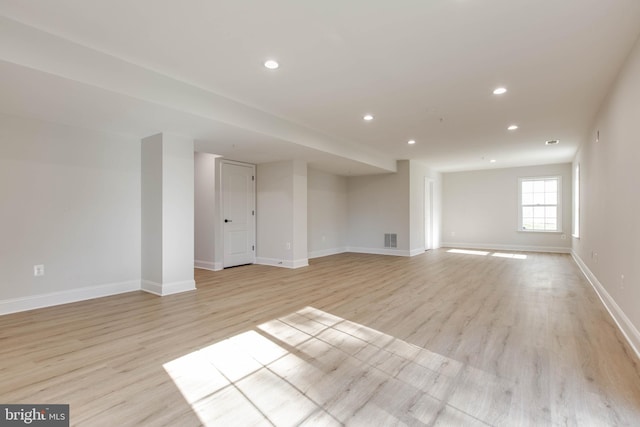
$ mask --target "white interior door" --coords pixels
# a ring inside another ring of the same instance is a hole
[[[222,161],[222,184],[223,240],[224,251],[223,267],[229,267],[246,264],[255,263],[255,166],[224,161]]]

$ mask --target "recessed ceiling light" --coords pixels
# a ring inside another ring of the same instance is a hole
[[[374,117],[370,114],[367,114],[363,116],[363,118],[365,121],[369,121],[373,120]]]
[[[492,159],[491,158],[490,163],[496,163],[496,159]]]
[[[549,140],[545,142],[545,145],[555,145],[559,143],[561,141],[557,140]]]
[[[412,145],[416,143],[416,141],[414,140],[409,140],[407,143],[410,145]]]
[[[497,87],[493,92],[493,94],[498,95],[499,95],[503,94],[507,92],[507,89],[503,87]]]
[[[507,129],[511,131],[519,129],[518,128],[518,126],[516,125],[510,125]]]
[[[279,64],[277,61],[273,60],[268,60],[264,62],[264,66],[269,69],[273,70],[279,68]]]

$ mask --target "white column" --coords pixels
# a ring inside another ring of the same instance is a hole
[[[307,243],[307,162],[295,160],[288,160],[274,163],[258,164],[257,169],[257,263],[292,268],[308,266]]]
[[[142,140],[142,268],[142,290],[162,296],[195,289],[194,272],[194,158],[193,141],[177,136],[163,133],[148,137]]]
[[[292,205],[293,213],[293,227],[292,262],[294,268],[308,266],[308,246],[307,239],[308,235],[307,224],[307,193],[308,189],[307,178],[307,165],[306,161],[298,160],[293,160],[293,201]]]

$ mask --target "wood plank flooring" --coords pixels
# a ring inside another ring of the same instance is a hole
[[[442,248],[411,258],[345,254],[311,260],[310,267],[294,270],[255,265],[214,272],[196,270],[197,291],[163,298],[138,292],[0,317],[0,403],[70,403],[72,425],[92,426],[301,425],[517,426],[563,425],[576,426],[640,425],[640,370],[638,361],[569,255],[521,253],[508,257],[450,252]]]

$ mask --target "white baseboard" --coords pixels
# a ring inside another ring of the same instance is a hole
[[[347,248],[346,247],[342,247],[340,248],[333,248],[314,251],[308,253],[308,259],[318,258],[321,257],[339,254],[347,252]]]
[[[399,256],[403,256],[407,257],[411,256],[411,252],[408,250],[393,249],[383,248],[374,248],[352,247],[348,247],[347,252],[368,254],[385,255]],[[424,250],[421,251],[424,252]]]
[[[222,263],[211,262],[207,261],[195,260],[194,263],[195,268],[208,270],[213,271],[219,271],[223,269],[222,264]]]
[[[590,270],[581,258],[574,251],[570,251],[576,263],[593,288],[607,310],[633,350],[640,360],[640,333],[615,301],[596,277]]]
[[[190,280],[186,281],[161,284],[154,282],[146,280],[142,280],[141,289],[146,292],[160,296],[165,296],[189,291],[196,290],[195,284],[195,280]]]
[[[476,244],[478,243],[460,243],[442,242],[440,247],[444,248],[477,249],[509,251],[536,252],[553,253],[571,253],[571,248],[563,247],[539,246],[515,245],[509,245],[486,243]]]
[[[410,251],[394,249],[389,249],[353,247],[344,247],[342,248],[335,248],[310,252],[309,255],[309,259],[350,252],[355,253],[376,254],[380,255],[403,256],[413,257],[424,253],[426,249],[422,248],[414,249]]]
[[[275,259],[261,257],[257,257],[255,262],[256,264],[288,268],[294,269],[309,266],[307,258],[303,259],[293,260],[294,261],[289,260]]]
[[[425,248],[417,248],[419,249],[415,249],[411,250],[409,256],[411,257],[419,255],[424,254],[425,250]]]
[[[8,314],[75,302],[114,295],[129,292],[141,290],[141,282],[138,280],[124,282],[116,283],[74,289],[32,296],[4,300],[0,300],[0,315]]]

